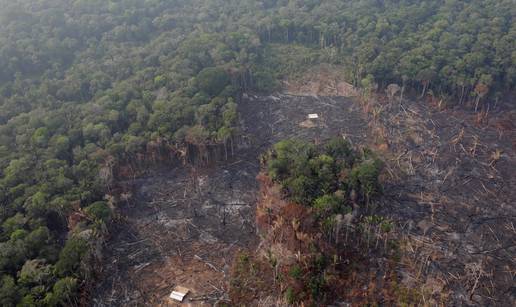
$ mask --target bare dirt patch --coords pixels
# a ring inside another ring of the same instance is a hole
[[[285,93],[293,95],[304,96],[349,97],[355,97],[359,95],[358,89],[344,80],[343,74],[338,72],[338,71],[335,67],[331,67],[327,65],[321,65],[313,68],[301,78],[284,80]]]

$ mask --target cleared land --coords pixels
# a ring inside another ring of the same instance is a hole
[[[255,178],[259,170],[259,155],[275,142],[285,138],[293,137],[311,140],[327,138],[341,134],[346,135],[356,142],[366,137],[367,124],[360,117],[359,109],[350,101],[342,98],[329,98],[301,97],[281,95],[264,97],[250,96],[240,105],[241,123],[243,135],[231,159],[208,168],[199,168],[178,166],[151,172],[143,178],[121,183],[125,190],[132,190],[134,197],[121,207],[123,222],[118,224],[113,236],[107,245],[104,268],[95,301],[97,305],[128,305],[149,304],[154,305],[171,304],[166,298],[175,285],[189,287],[193,293],[188,297],[201,299],[197,303],[212,304],[219,300],[227,299],[226,293],[230,261],[238,249],[252,249],[257,242],[254,227],[254,209],[258,184]],[[319,118],[306,127],[308,113],[317,113]]]
[[[515,303],[516,209],[516,171],[514,115],[506,112],[491,113],[487,122],[468,112],[440,111],[422,103],[383,102],[373,106],[379,110],[365,115],[360,104],[343,97],[326,97],[279,95],[266,97],[246,96],[239,107],[243,135],[237,146],[233,157],[210,168],[172,167],[150,172],[148,176],[121,184],[134,191],[135,197],[120,209],[124,219],[108,244],[104,267],[96,298],[96,305],[170,305],[166,298],[175,285],[188,286],[193,292],[190,296],[199,304],[210,304],[227,299],[227,285],[230,262],[239,249],[253,249],[258,241],[254,229],[254,208],[258,186],[255,178],[259,169],[259,155],[275,142],[287,138],[299,138],[318,142],[337,135],[345,136],[356,145],[376,146],[387,163],[385,194],[378,212],[395,220],[404,243],[399,275],[406,285],[420,288],[427,297],[479,305],[511,305]],[[307,114],[317,113],[320,119],[307,121]]]
[[[397,103],[386,104],[378,119],[372,125],[390,144],[387,159],[391,168],[391,175],[385,189],[387,193],[383,212],[399,221],[407,235],[407,254],[411,259],[407,264],[413,274],[404,274],[404,281],[408,283],[424,283],[430,292],[443,294],[455,304],[465,303],[484,306],[489,305],[513,306],[516,302],[515,274],[516,264],[516,181],[515,130],[516,114],[504,111],[502,106],[499,110],[484,117],[473,112],[441,110],[422,103],[406,103],[401,108]]]

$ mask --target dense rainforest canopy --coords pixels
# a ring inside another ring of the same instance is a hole
[[[101,237],[112,215],[112,205],[105,195],[113,178],[111,168],[115,163],[132,164],[161,148],[180,148],[185,145],[226,144],[237,132],[237,104],[242,90],[271,91],[276,89],[281,78],[315,64],[326,63],[343,65],[347,80],[358,86],[376,84],[381,88],[393,82],[460,102],[487,97],[497,98],[514,88],[516,73],[516,26],[513,21],[516,11],[513,0],[398,0],[321,1],[317,0],[111,0],[0,0],[0,306],[72,305],[78,302],[77,290],[92,278],[89,271],[92,238]],[[83,215],[79,223],[74,223],[73,214]]]

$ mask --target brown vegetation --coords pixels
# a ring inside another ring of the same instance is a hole
[[[396,272],[399,268],[399,249],[394,238],[395,231],[383,232],[366,222],[343,225],[342,238],[337,242],[327,240],[313,214],[312,209],[286,201],[278,185],[274,183],[262,172],[258,177],[260,184],[260,194],[257,206],[257,226],[260,230],[261,240],[256,252],[251,255],[247,254],[237,257],[232,274],[230,296],[233,303],[237,305],[259,305],[260,298],[268,298],[275,297],[274,301],[284,300],[288,303],[298,305],[324,305],[331,302],[350,303],[355,306],[374,303],[395,304],[423,303],[423,294],[417,289],[412,290],[401,283],[401,279]],[[243,266],[255,270],[242,270]],[[319,297],[314,291],[321,291]],[[252,288],[252,293],[244,291]],[[323,274],[321,265],[325,266]],[[245,283],[246,287],[238,286]]]

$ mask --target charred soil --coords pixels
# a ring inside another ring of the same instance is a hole
[[[374,103],[362,103],[341,97],[298,96],[290,95],[262,96],[245,95],[239,106],[242,137],[235,144],[233,156],[209,168],[177,167],[164,167],[141,178],[120,183],[125,189],[133,191],[134,197],[120,205],[120,218],[105,249],[103,264],[95,299],[96,305],[173,305],[166,299],[175,285],[187,286],[193,292],[189,297],[198,305],[226,301],[229,297],[231,263],[237,254],[255,253],[259,241],[255,224],[255,212],[259,189],[257,179],[260,155],[276,142],[288,138],[299,138],[317,143],[334,136],[344,136],[356,146],[374,146],[387,165],[383,180],[385,193],[375,210],[380,214],[397,222],[400,241],[401,256],[387,278],[417,291],[422,304],[449,302],[453,305],[493,305],[510,306],[515,304],[516,207],[515,113],[491,111],[487,118],[480,118],[475,112],[440,110],[425,101],[402,102],[376,99]],[[318,114],[318,119],[308,120],[307,114]]]
[[[422,282],[424,287],[432,292],[446,294],[452,304],[512,306],[516,303],[515,273],[516,241],[516,175],[516,158],[514,144],[516,135],[513,124],[516,118],[516,112],[501,109],[478,113],[472,111],[440,109],[429,100],[416,102],[379,102],[366,105],[365,109],[378,111],[370,117],[370,124],[377,140],[388,144],[385,157],[391,169],[385,188],[386,203],[382,207],[383,213],[400,221],[407,232],[406,268],[414,273],[404,275],[405,283]]]
[[[259,188],[257,180],[260,154],[277,141],[287,138],[298,138],[317,142],[338,135],[346,136],[355,143],[367,137],[367,124],[361,118],[359,108],[349,100],[342,98],[279,95],[275,96],[246,96],[240,105],[241,137],[235,144],[233,155],[227,160],[223,160],[209,167],[177,166],[165,166],[149,171],[143,176],[137,179],[118,182],[118,190],[129,191],[132,197],[119,203],[119,222],[112,227],[112,236],[106,245],[100,273],[94,301],[97,306],[157,305],[167,306],[175,304],[167,298],[175,285],[188,287],[192,292],[187,298],[197,305],[209,305],[228,300],[230,265],[238,251],[253,252],[258,241],[255,229],[255,207]],[[317,113],[319,118],[306,127],[308,113]]]

